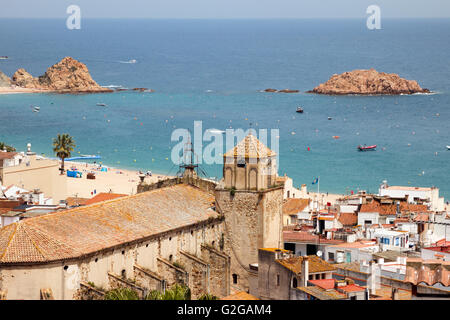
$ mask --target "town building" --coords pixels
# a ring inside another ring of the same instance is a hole
[[[15,152],[8,152],[0,151],[0,185],[7,186],[14,185],[21,188],[29,190],[38,189],[48,197],[52,198],[55,203],[66,199],[67,195],[67,191],[66,176],[60,174],[58,161],[47,159],[37,155],[31,151],[31,146],[28,144],[28,151],[19,153]]]
[[[406,199],[407,202],[411,204],[422,204],[427,205],[430,211],[435,211],[440,212],[445,210],[445,205],[443,197],[439,197],[439,189],[435,187],[427,187],[429,188],[421,187],[393,186],[389,186],[386,180],[380,185],[379,192],[379,196],[386,196],[393,199]]]

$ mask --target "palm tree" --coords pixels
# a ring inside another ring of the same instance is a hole
[[[62,161],[60,171],[61,169],[61,174],[64,174],[64,159],[70,157],[71,153],[74,149],[76,147],[75,142],[72,137],[67,134],[58,134],[57,138],[53,138],[53,150],[56,154]]]
[[[13,152],[17,150],[14,147],[10,146],[3,142],[0,142],[0,151],[2,150],[6,150],[8,152]]]

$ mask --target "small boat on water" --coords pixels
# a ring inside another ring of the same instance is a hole
[[[450,150],[450,145],[445,146],[447,147],[447,150]]]
[[[95,105],[100,106],[108,106],[104,103],[98,103]]]
[[[332,120],[332,117],[328,117],[328,120]]]
[[[0,56],[0,60],[5,60],[9,58],[8,56]]]
[[[375,151],[377,146],[378,145],[374,145],[368,146],[364,145],[362,146],[360,145],[356,148],[360,151]]]
[[[296,112],[299,113],[303,113],[303,111],[304,111],[302,107],[299,106],[299,108],[298,106]]]

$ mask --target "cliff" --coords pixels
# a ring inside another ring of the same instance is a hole
[[[111,92],[114,90],[102,87],[93,80],[86,65],[70,57],[66,57],[58,63],[48,68],[46,72],[42,76],[35,78],[24,69],[18,69],[14,74],[11,81],[17,86],[23,88],[38,89],[44,91],[48,91],[64,93],[78,93],[101,92]]]
[[[429,89],[422,89],[416,81],[403,79],[396,74],[390,74],[382,72],[378,72],[374,69],[368,70],[356,70],[349,72],[345,72],[339,75],[334,75],[327,81],[314,88],[314,89],[307,92],[312,93],[334,95],[339,95],[358,94],[362,95],[383,94],[393,95],[402,94],[425,93],[429,93]]]
[[[11,85],[11,81],[9,77],[4,74],[4,73],[0,71],[0,87],[9,87]]]

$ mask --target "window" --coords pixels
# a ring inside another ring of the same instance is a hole
[[[173,255],[171,255],[173,254],[169,255],[169,260],[171,263],[173,259]]]
[[[334,261],[334,253],[333,252],[329,252],[328,255],[328,260],[330,261]]]
[[[367,225],[368,224],[372,224],[372,220],[364,220],[364,224]]]
[[[287,191],[287,198],[291,197],[290,196],[290,191]]]
[[[121,272],[121,274],[122,278],[126,278],[126,271],[124,268]]]
[[[356,297],[356,295],[352,296],[351,295],[350,300],[357,300]]]
[[[309,280],[314,280],[313,275],[309,275]]]
[[[277,274],[276,279],[277,286],[280,286],[280,276],[281,275]]]
[[[297,288],[298,284],[297,282],[297,278],[293,278],[292,286],[293,288]]]
[[[232,276],[233,280],[233,284],[237,284],[238,282],[238,275],[237,274],[233,274]]]

